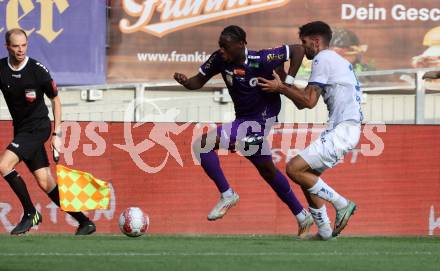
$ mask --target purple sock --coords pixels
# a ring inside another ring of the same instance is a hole
[[[289,208],[292,212],[295,215],[299,214],[303,209],[303,207],[296,197],[291,188],[286,177],[278,170],[277,169],[274,177],[272,181],[268,181],[269,184],[276,193],[281,200],[288,205]]]
[[[260,173],[261,175],[276,193],[281,200],[286,204],[294,215],[299,214],[303,209],[303,207],[296,197],[291,188],[287,179],[279,170],[275,168],[275,172],[271,174],[269,173],[264,174]],[[269,155],[263,155],[259,156],[253,156],[247,157],[258,169],[258,165],[269,163],[272,164],[272,157]]]
[[[221,194],[229,189],[229,185],[226,179],[220,166],[220,164],[218,156],[216,152],[212,150],[213,151],[211,151],[207,153],[200,153],[200,163],[204,170],[207,174],[215,183]]]

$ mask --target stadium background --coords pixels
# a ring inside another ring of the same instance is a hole
[[[209,54],[216,49],[218,34],[225,25],[238,24],[247,29],[249,48],[265,48],[298,41],[296,37],[297,27],[305,22],[319,18],[338,28],[348,29],[357,35],[359,44],[348,44],[346,48],[355,50],[361,67],[359,73],[364,89],[363,108],[366,113],[366,127],[373,127],[371,123],[383,123],[373,130],[383,143],[384,149],[372,156],[365,156],[364,152],[348,155],[344,163],[324,175],[327,181],[359,204],[359,210],[345,233],[349,235],[438,235],[440,231],[440,170],[437,165],[440,153],[438,136],[440,119],[438,83],[421,81],[420,77],[426,70],[439,68],[434,66],[417,66],[414,57],[421,56],[430,47],[440,46],[440,38],[424,44],[425,35],[440,24],[439,18],[397,20],[390,15],[396,5],[418,9],[438,9],[438,1],[313,1],[281,0],[271,9],[224,18],[174,31],[160,37],[144,31],[123,32],[119,26],[122,19],[127,19],[133,25],[138,17],[129,15],[123,6],[142,1],[63,0],[45,1],[11,1],[0,2],[0,35],[10,28],[19,26],[28,31],[30,40],[29,55],[46,64],[59,85],[63,108],[65,147],[62,162],[112,182],[114,196],[110,211],[96,211],[93,216],[101,233],[117,233],[117,216],[125,207],[137,205],[151,216],[150,233],[203,233],[290,234],[296,231],[296,224],[288,210],[276,197],[245,159],[235,154],[221,156],[222,165],[233,186],[241,194],[241,202],[221,221],[212,224],[205,217],[218,197],[214,186],[192,159],[190,146],[197,123],[228,122],[233,116],[231,102],[221,82],[214,81],[202,90],[189,93],[171,81],[174,70],[194,74],[200,64],[188,57],[196,52]],[[307,143],[312,138],[313,125],[326,122],[325,106],[320,102],[316,110],[299,112],[285,99],[281,115],[282,125],[274,133],[277,167],[285,168],[286,155],[294,154],[298,137],[307,135]],[[147,122],[140,127],[128,126],[136,143],[149,138],[152,129],[166,129],[176,120],[180,126],[188,122],[194,122],[179,135],[167,134],[177,146],[181,161],[169,153],[168,148],[152,141],[154,146],[140,155],[144,162],[156,168],[169,155],[163,168],[156,173],[149,173],[139,167],[128,153],[113,144],[125,144],[127,132],[124,120],[134,123]],[[71,232],[74,228],[73,222],[55,208],[38,188],[25,168],[21,165],[17,168],[25,178],[34,201],[41,209],[46,221],[38,228],[38,232]],[[5,182],[0,182],[0,231],[8,232],[21,215],[21,208]],[[383,20],[342,19],[342,4],[360,7],[376,6],[386,9],[387,18]],[[4,100],[0,97],[0,148],[5,148],[12,135],[10,119]],[[145,25],[160,23],[158,10]],[[280,138],[286,135],[292,136],[291,144],[283,145]],[[377,145],[364,134],[360,144]],[[305,61],[300,78],[307,78],[308,66]],[[170,57],[174,52],[175,60],[159,61],[159,55]],[[142,105],[135,108],[130,107],[134,99],[141,99]],[[139,54],[146,54],[148,61],[140,60]],[[299,189],[292,185],[299,196]]]

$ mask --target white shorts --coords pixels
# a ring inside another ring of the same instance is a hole
[[[305,149],[298,154],[309,164],[312,169],[321,172],[336,165],[349,151],[355,148],[360,138],[361,128],[360,123],[352,121],[345,121],[338,124],[334,129],[325,131],[320,134],[320,136]]]

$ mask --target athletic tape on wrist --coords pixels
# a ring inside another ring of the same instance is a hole
[[[289,75],[287,75],[284,82],[285,83],[289,85],[293,85],[295,80],[295,78],[293,76]]]

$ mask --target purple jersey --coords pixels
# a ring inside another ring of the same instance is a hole
[[[199,72],[205,76],[210,78],[221,72],[234,104],[236,118],[255,119],[266,119],[278,115],[281,107],[280,93],[265,93],[257,84],[257,77],[263,77],[269,79],[273,79],[272,72],[276,67],[289,60],[289,47],[286,45],[280,47],[258,51],[253,51],[246,49],[246,59],[244,64],[231,64],[224,61],[219,51],[214,52],[208,60],[200,67]]]

